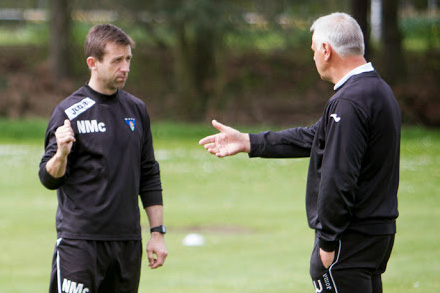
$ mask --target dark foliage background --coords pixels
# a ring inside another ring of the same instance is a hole
[[[320,80],[312,59],[309,28],[314,18],[332,11],[351,12],[358,1],[262,1],[238,1],[184,0],[138,1],[134,0],[114,1],[107,0],[93,1],[65,1],[65,5],[57,8],[49,1],[1,1],[0,10],[0,116],[10,118],[33,117],[47,117],[56,104],[87,81],[89,75],[83,54],[82,43],[89,27],[96,23],[113,22],[128,32],[137,42],[129,80],[126,89],[145,101],[154,120],[204,121],[216,118],[230,124],[306,125],[311,123],[320,116],[325,103],[332,94],[332,85]],[[440,127],[440,22],[438,8],[427,5],[438,1],[396,1],[398,12],[398,29],[402,39],[395,42],[402,47],[402,60],[389,64],[395,49],[390,50],[384,40],[374,36],[374,25],[371,21],[370,0],[368,4],[367,18],[368,57],[378,71],[391,85],[401,106],[404,123]],[[54,40],[54,21],[50,21],[55,9],[64,9],[71,16],[61,33],[62,37]],[[24,34],[24,41],[20,41],[19,34]]]

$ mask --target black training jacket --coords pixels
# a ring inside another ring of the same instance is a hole
[[[392,234],[396,232],[395,220],[398,216],[397,197],[399,178],[400,135],[401,116],[398,104],[390,88],[378,75],[375,70],[352,76],[339,88],[326,105],[323,115],[320,120],[310,127],[300,127],[277,132],[264,132],[257,134],[250,134],[251,146],[250,157],[283,158],[310,157],[306,194],[306,208],[309,226],[317,231],[320,247],[327,251],[335,250],[338,241],[345,231],[355,231],[373,235]]]
[[[145,104],[140,100],[120,89],[112,96],[101,95],[85,85],[60,103],[54,110],[48,124],[45,139],[45,151],[40,164],[39,176],[43,185],[50,189],[57,189],[58,203],[56,218],[57,233],[59,238],[94,240],[141,240],[140,214],[138,200],[139,194],[144,207],[155,205],[162,205],[162,193],[159,166],[154,156],[149,116]],[[70,119],[76,140],[68,157],[68,163],[65,176],[61,178],[54,178],[46,171],[46,163],[57,151],[55,132],[58,127],[64,124],[64,119]]]

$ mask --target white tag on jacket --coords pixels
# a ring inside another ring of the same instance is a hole
[[[93,106],[96,102],[90,98],[88,96],[81,101],[73,105],[65,110],[66,115],[68,116],[69,120],[72,120]]]

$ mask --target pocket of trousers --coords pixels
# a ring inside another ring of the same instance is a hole
[[[328,268],[325,268],[322,262],[319,251],[319,247],[316,243],[315,245],[311,256],[310,263],[310,274],[313,280],[314,278],[321,275],[325,272],[328,271]]]
[[[310,273],[315,290],[316,293],[324,293],[336,292],[336,291],[331,280],[331,276],[328,268],[325,268],[323,264],[320,256],[319,249],[318,245],[315,245],[311,258],[310,263]],[[336,262],[334,258],[333,263]],[[336,259],[336,254],[335,257]]]

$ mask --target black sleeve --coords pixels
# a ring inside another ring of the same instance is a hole
[[[158,205],[163,205],[162,191],[160,174],[159,163],[155,159],[153,146],[153,142],[151,130],[150,120],[147,112],[144,116],[144,143],[142,149],[141,159],[141,163],[140,194],[141,200],[144,208],[149,206]]]
[[[318,198],[318,210],[319,220],[323,227],[318,232],[320,247],[326,251],[333,251],[337,247],[337,242],[350,223],[353,212],[358,179],[360,172],[363,157],[367,147],[367,114],[351,102],[343,99],[336,99],[328,108],[324,116],[326,130],[325,147],[323,158]]]
[[[299,127],[276,132],[268,131],[255,134],[250,134],[251,150],[248,157],[279,158],[290,158],[309,157],[315,134],[322,120],[320,120],[310,127]]]
[[[65,177],[57,178],[53,177],[47,172],[46,167],[47,162],[54,156],[57,150],[57,144],[55,134],[56,129],[64,124],[64,120],[68,118],[57,108],[55,108],[49,121],[45,136],[45,152],[40,162],[39,169],[39,177],[41,182],[46,188],[51,189],[58,189],[64,182]]]
[[[39,176],[40,180],[45,187],[51,190],[53,190],[57,189],[64,184],[65,178],[65,176],[58,178],[56,178],[51,175],[47,172],[46,166],[47,162],[40,164],[39,172]]]

